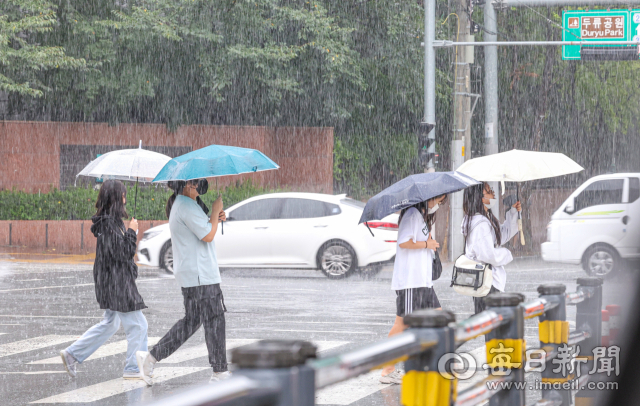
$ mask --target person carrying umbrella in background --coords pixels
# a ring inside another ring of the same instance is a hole
[[[518,233],[518,213],[522,210],[520,202],[516,202],[512,207],[516,209],[507,211],[505,221],[501,226],[493,210],[498,211],[498,203],[494,192],[487,182],[478,185],[472,186],[464,190],[463,201],[464,218],[461,226],[465,241],[465,256],[472,260],[492,265],[493,275],[492,285],[489,294],[504,291],[506,283],[506,273],[504,266],[512,261],[513,257],[510,251],[502,246]],[[475,314],[480,313],[486,309],[485,297],[473,297]]]
[[[115,180],[107,180],[103,184],[98,195],[96,206],[97,212],[92,218],[93,224],[90,231],[97,237],[96,255],[93,270],[96,297],[101,309],[105,310],[103,320],[91,328],[79,339],[66,349],[61,351],[62,362],[70,376],[76,377],[76,366],[84,361],[109,339],[118,330],[121,322],[124,328],[128,343],[123,379],[139,379],[140,375],[136,359],[136,351],[147,351],[147,321],[141,310],[147,307],[137,289],[135,281],[138,275],[138,269],[134,261],[136,250],[136,236],[139,225],[134,217],[126,228],[122,219],[128,216],[125,209],[126,201],[126,189],[122,182]]]
[[[168,199],[166,211],[169,221],[174,257],[174,275],[181,287],[184,299],[185,317],[178,321],[150,351],[142,350],[136,354],[141,376],[149,386],[153,384],[151,379],[155,363],[170,356],[204,324],[206,345],[208,350],[210,364],[213,369],[211,382],[229,378],[226,356],[225,306],[220,285],[221,279],[213,240],[220,221],[226,220],[221,196],[213,204],[210,218],[206,214],[199,196],[207,192],[208,186],[206,179],[195,179],[184,181],[170,181],[169,186],[175,193]]]
[[[432,274],[432,268],[436,249],[439,248],[439,244],[434,238],[434,227],[438,208],[446,200],[446,195],[442,195],[401,210],[398,227],[397,249],[392,280],[392,289],[396,291],[396,317],[393,325],[389,333],[389,337],[400,333],[407,328],[402,320],[404,316],[416,310],[428,308],[442,308],[433,287]],[[402,374],[392,365],[383,369],[379,382],[387,384],[402,384]]]

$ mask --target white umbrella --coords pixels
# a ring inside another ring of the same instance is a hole
[[[495,181],[500,181],[504,192],[504,181],[522,182],[565,175],[582,171],[584,168],[562,153],[539,152],[518,150],[514,149],[506,152],[475,158],[467,161],[456,170],[477,180],[486,182]],[[522,228],[522,221],[519,214],[518,225],[522,244],[525,244]],[[519,183],[517,191],[519,201]]]
[[[149,182],[153,180],[164,166],[172,159],[169,156],[144,149],[141,149],[141,141],[138,149],[128,149],[112,151],[102,155],[88,164],[76,177],[83,176],[106,179],[113,179],[125,181],[136,181],[136,194],[134,200],[134,216],[137,203],[137,181]]]

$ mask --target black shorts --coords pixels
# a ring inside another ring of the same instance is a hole
[[[412,311],[429,308],[440,308],[441,306],[436,294],[433,288],[423,287],[417,288],[399,290],[396,291],[397,296],[396,301],[397,308],[396,315],[402,317],[413,312]]]

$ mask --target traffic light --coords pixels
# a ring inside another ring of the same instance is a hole
[[[434,158],[435,153],[429,153],[430,146],[435,142],[435,138],[429,138],[428,135],[434,128],[436,124],[421,122],[419,126],[418,142],[419,150],[419,157],[420,163],[423,167],[427,167],[429,161]]]

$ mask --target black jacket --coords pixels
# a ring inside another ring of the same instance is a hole
[[[101,309],[108,309],[121,312],[129,312],[146,308],[142,298],[137,289],[135,281],[138,275],[138,269],[133,259],[136,251],[136,233],[131,229],[126,230],[122,219],[104,215],[105,216],[93,216],[91,231],[97,238],[96,256],[93,268],[96,298]]]

